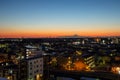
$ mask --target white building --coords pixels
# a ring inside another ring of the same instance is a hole
[[[21,59],[19,67],[20,70],[19,73],[21,75],[17,76],[21,79],[22,77],[22,80],[41,80],[41,78],[43,75],[43,55],[42,57],[43,51],[41,50],[37,50],[37,48],[33,46],[27,46],[26,49],[26,54],[25,52],[26,56],[24,59]]]
[[[28,79],[29,80],[41,80],[41,78],[43,75],[43,57],[41,56],[37,56],[32,58],[27,59],[27,62],[28,66],[27,68],[28,72],[27,70],[28,75],[27,73]]]

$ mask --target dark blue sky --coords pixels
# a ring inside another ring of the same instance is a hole
[[[85,30],[89,28],[91,29],[92,28],[96,30],[100,28],[101,29],[106,28],[104,29],[108,29],[108,26],[112,28],[110,28],[110,29],[114,28],[116,31],[116,27],[118,29],[120,29],[120,0],[0,0],[0,24],[5,27],[6,27],[7,30],[8,27],[11,28],[7,25],[11,25],[13,29],[21,28],[22,30],[27,26],[26,28],[30,28],[31,31],[34,28],[30,26],[33,25],[34,25],[36,28],[45,30],[46,29],[55,29],[57,28],[61,30],[65,27],[66,31],[71,31],[77,28],[81,30]],[[110,25],[118,25],[116,26],[109,26]],[[73,25],[74,27],[74,28],[72,27]],[[83,27],[85,26],[86,28]],[[115,32],[114,30],[113,32]],[[93,27],[90,27],[91,26]],[[69,27],[69,30],[68,29]]]

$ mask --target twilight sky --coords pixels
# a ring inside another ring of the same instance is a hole
[[[77,34],[81,36],[120,36],[120,0],[0,0],[0,37],[50,37],[63,36],[67,36]]]

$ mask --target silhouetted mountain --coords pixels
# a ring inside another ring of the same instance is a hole
[[[60,36],[57,38],[84,38],[89,36],[81,36],[74,34],[76,35],[70,36]]]

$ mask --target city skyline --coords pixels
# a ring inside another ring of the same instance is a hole
[[[16,0],[1,0],[0,3],[0,38],[8,38],[27,37],[34,37],[32,38],[41,37],[51,37],[66,36],[70,36],[76,34],[80,36],[120,36],[120,1],[118,0]]]

